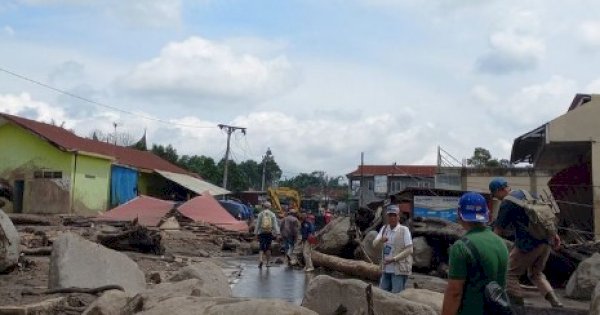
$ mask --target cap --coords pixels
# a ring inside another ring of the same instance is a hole
[[[396,205],[389,205],[386,209],[386,214],[394,214],[398,215],[400,211],[399,212],[399,207]]]
[[[266,207],[271,207],[272,206],[270,202],[269,201],[265,201],[264,203],[263,201],[263,206]]]
[[[499,177],[497,178],[495,178],[490,181],[489,185],[489,189],[491,193],[494,193],[501,189],[508,187],[508,183],[506,179]]]
[[[489,212],[486,199],[480,194],[472,192],[470,192],[463,195],[459,200],[458,213],[461,219],[466,222],[472,222],[487,223],[489,220]]]

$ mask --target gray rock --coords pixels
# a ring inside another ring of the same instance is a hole
[[[591,300],[592,294],[598,282],[600,282],[600,253],[594,253],[591,257],[581,262],[578,267],[569,280],[566,287],[566,296],[572,298],[586,300]]]
[[[382,256],[382,247],[376,248],[373,246],[373,242],[376,237],[377,237],[378,233],[377,231],[371,231],[365,235],[361,243],[363,248],[364,248],[366,253],[374,264],[379,264],[381,260]]]
[[[600,315],[600,282],[598,282],[593,293],[592,300],[590,306],[590,315]]]
[[[433,249],[429,245],[425,237],[417,237],[413,239],[413,266],[417,268],[422,268],[424,269],[431,268],[431,262],[433,253]]]
[[[190,296],[201,297],[206,297],[205,287],[199,279],[189,279],[173,283],[168,282],[159,284],[153,288],[138,294],[132,299],[129,302],[125,308],[129,312],[133,312],[143,310],[148,310],[153,308],[160,304],[164,301],[176,297],[186,297]]]
[[[350,227],[350,217],[338,217],[331,221],[323,230],[319,237],[319,242],[317,246],[317,250],[322,253],[339,256],[341,255],[345,246],[349,243],[350,239],[347,233]]]
[[[138,313],[142,315],[165,315],[163,314],[176,315],[201,314],[206,315],[218,315],[233,314],[256,315],[274,314],[281,315],[316,315],[318,314],[300,306],[279,300],[250,299],[240,298],[218,298],[196,297],[175,297],[164,301],[152,309]]]
[[[319,275],[311,281],[306,291],[302,304],[302,306],[312,310],[320,314],[333,314],[341,306],[353,312],[366,313],[366,288],[368,284],[362,281],[354,279],[350,279],[342,280],[323,275]],[[432,307],[421,303],[411,301],[394,294],[385,291],[373,286],[373,300],[374,312],[379,315],[405,314],[420,315],[436,315],[437,313]]]
[[[19,257],[20,242],[20,238],[19,234],[11,220],[1,209],[0,212],[0,274],[17,265]]]
[[[431,307],[439,314],[441,314],[443,302],[444,294],[425,289],[418,289],[408,288],[398,294],[399,296],[408,300],[419,303],[427,305]]]
[[[132,313],[123,312],[123,309],[127,304],[132,297],[131,295],[119,290],[111,290],[105,292],[102,296],[94,301],[81,315],[128,315]]]
[[[229,297],[232,295],[232,291],[228,283],[228,279],[220,267],[213,263],[209,262],[202,262],[189,266],[185,267],[172,276],[169,280],[171,282],[181,281],[191,279],[195,279],[199,280],[200,286],[199,290],[203,293],[198,296],[217,297]]]
[[[63,233],[54,243],[50,259],[48,287],[54,289],[74,287],[83,288],[93,288],[108,285],[120,285],[128,292],[135,294],[146,289],[145,276],[136,263],[124,254],[86,240],[79,236],[71,233]]]
[[[66,301],[64,297],[60,297],[58,298],[49,299],[41,302],[31,304],[14,306],[0,306],[0,314],[5,315],[27,315],[31,314],[40,315],[52,315],[57,314],[58,310],[64,306]]]

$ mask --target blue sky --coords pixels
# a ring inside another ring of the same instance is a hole
[[[224,136],[215,126],[218,122],[248,126],[248,136],[234,139],[234,159],[259,158],[269,146],[288,175],[322,169],[333,175],[348,173],[358,162],[362,150],[369,164],[434,164],[438,144],[458,158],[468,157],[476,146],[488,147],[494,156],[507,158],[514,138],[563,113],[576,93],[598,92],[600,88],[600,21],[600,5],[592,0],[559,1],[441,0],[293,0],[287,1],[185,0],[106,1],[96,0],[9,0],[0,5],[0,67],[97,101],[138,113],[135,117],[84,103],[0,73],[0,110],[42,120],[64,121],[80,135],[87,135],[93,130],[109,131],[116,120],[122,131],[137,135],[147,128],[151,142],[176,145],[180,153],[210,155],[218,159],[224,150]],[[152,116],[168,123],[146,120],[140,116]],[[190,124],[201,128],[183,127]]]

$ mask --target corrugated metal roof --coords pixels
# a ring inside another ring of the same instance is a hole
[[[188,173],[187,171],[147,151],[143,151],[119,146],[95,140],[80,137],[73,133],[63,128],[56,126],[7,114],[0,113],[1,117],[45,139],[52,144],[65,151],[76,151],[85,154],[91,153],[103,157],[113,158],[117,163],[132,166],[140,169],[169,171],[175,173]]]
[[[244,232],[248,232],[249,228],[246,222],[237,220],[225,209],[207,192],[203,192],[201,196],[196,197],[183,204],[178,207],[178,211],[183,215],[197,222],[205,222],[210,223],[228,230]]]
[[[128,202],[116,207],[97,217],[97,220],[102,221],[131,221],[137,218],[139,224],[143,226],[156,227],[159,223],[175,206],[175,202],[163,200],[142,195]]]
[[[223,195],[230,194],[231,192],[218,186],[212,184],[208,182],[201,179],[184,174],[174,173],[160,170],[156,170],[157,174],[158,173],[167,179],[172,181],[200,195],[207,191],[212,195]]]
[[[382,175],[395,175],[399,176],[403,175],[408,176],[422,176],[431,177],[435,176],[437,170],[437,166],[431,165],[432,166],[426,165],[363,165],[365,166],[360,166],[354,171],[348,174],[348,176],[360,176],[361,174],[365,176]]]

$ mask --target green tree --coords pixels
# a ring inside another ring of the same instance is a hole
[[[170,144],[166,146],[153,144],[151,151],[151,152],[168,161],[172,163],[177,164],[179,157],[175,148]]]
[[[220,173],[218,168],[214,160],[210,157],[202,155],[201,156],[195,155],[191,156],[187,155],[184,155],[179,159],[178,164],[183,168],[199,175],[205,180],[214,184],[220,185],[222,180],[222,173]]]
[[[510,161],[503,159],[499,160],[496,158],[492,158],[490,151],[486,149],[481,147],[477,147],[474,151],[473,156],[467,160],[467,165],[474,167],[482,168],[487,167],[495,168],[502,167],[510,167]]]

